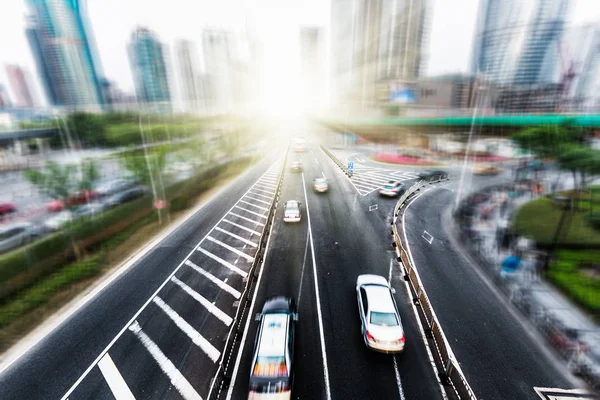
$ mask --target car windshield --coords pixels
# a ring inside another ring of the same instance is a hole
[[[316,179],[315,182],[316,184],[321,185],[326,183],[325,179]]]
[[[370,319],[370,323],[374,325],[385,326],[398,326],[399,322],[397,318],[395,313],[379,312],[371,312]]]
[[[383,188],[386,189],[393,189],[396,187],[393,185],[387,184],[389,185],[384,185]]]

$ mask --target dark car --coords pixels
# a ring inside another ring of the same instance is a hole
[[[266,397],[270,398],[275,394],[278,399],[290,399],[293,384],[294,360],[295,326],[298,318],[294,299],[277,295],[266,300],[261,313],[256,315],[256,319],[259,323],[254,349],[250,374],[249,387],[249,399],[254,399]]]
[[[435,170],[431,169],[429,170],[425,170],[417,174],[420,179],[430,179],[435,177],[440,178],[448,175],[446,171],[440,170]]]
[[[303,165],[301,161],[295,161],[291,163],[291,170],[295,172],[302,172],[303,168]]]
[[[143,196],[147,193],[147,188],[140,186],[139,187],[135,187],[116,194],[107,198],[104,203],[107,208],[113,207],[127,202]]]

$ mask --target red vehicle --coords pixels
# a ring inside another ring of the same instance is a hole
[[[86,190],[78,190],[80,191],[73,192],[68,198],[66,202],[66,206],[71,206],[84,204],[96,199],[100,196],[97,192]],[[62,211],[65,207],[65,203],[61,200],[53,200],[46,205],[47,212],[57,212]]]
[[[11,203],[0,203],[0,218],[2,218],[7,215],[13,213],[17,212],[15,211],[17,210],[15,205]]]

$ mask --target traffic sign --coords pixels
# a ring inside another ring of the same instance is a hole
[[[354,163],[350,161],[348,163],[348,169],[353,169],[354,165]]]

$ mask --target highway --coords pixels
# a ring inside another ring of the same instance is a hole
[[[318,139],[307,134],[307,150],[299,154],[290,149],[284,166],[285,146],[280,146],[212,199],[124,271],[0,375],[0,399],[116,398],[159,399],[246,398],[251,359],[257,326],[253,317],[271,295],[295,296],[299,306],[293,399],[439,399],[448,397],[449,387],[442,388],[430,359],[430,351],[425,342],[391,244],[390,223],[396,199],[381,198],[375,190],[382,181],[401,178],[408,187],[416,181],[415,170],[368,164],[350,181],[320,148]],[[432,189],[414,200],[406,212],[405,225],[412,256],[452,348],[477,396],[484,399],[536,398],[533,386],[571,388],[574,384],[557,367],[552,355],[546,352],[455,246],[448,230],[447,212],[454,199],[455,180]],[[406,351],[397,355],[378,354],[367,349],[362,341],[355,291],[356,276],[371,272],[391,279],[406,335]],[[256,252],[257,237],[266,229],[266,219],[280,173],[283,173],[283,185],[266,254],[251,304],[243,319],[239,351],[232,355],[233,376],[222,386],[212,384],[238,305],[238,300],[247,283],[248,268]],[[294,224],[283,223],[281,204],[291,199],[302,202],[302,222]],[[312,191],[312,179],[325,176],[330,183],[327,194]],[[298,159],[304,162],[303,172],[290,172],[289,163]],[[432,244],[420,237],[425,229],[433,236]]]

